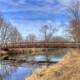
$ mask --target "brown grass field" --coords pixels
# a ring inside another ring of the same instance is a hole
[[[41,68],[34,71],[33,72],[31,76],[30,76],[26,79],[24,80],[80,80],[80,51],[78,50],[72,50],[68,52],[67,55],[65,55],[63,60],[60,62],[54,65],[49,65],[51,66]]]

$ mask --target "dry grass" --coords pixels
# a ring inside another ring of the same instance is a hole
[[[60,62],[54,65],[52,65],[47,68],[46,67],[39,69],[36,71],[34,71],[32,75],[25,80],[80,80],[80,51],[78,50],[71,50],[73,51],[69,51],[67,55],[66,54],[63,60],[63,61]]]

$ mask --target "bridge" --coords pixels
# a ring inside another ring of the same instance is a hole
[[[10,48],[8,49],[13,48],[80,48],[80,43],[68,42],[20,42],[16,43],[5,43],[4,45],[0,45],[0,46],[1,49]]]

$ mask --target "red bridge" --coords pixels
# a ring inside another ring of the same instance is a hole
[[[5,44],[0,46],[2,49],[7,48],[80,48],[80,43],[69,42],[63,43],[65,42],[21,42],[19,43],[5,43]]]

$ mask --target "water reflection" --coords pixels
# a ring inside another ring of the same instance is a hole
[[[13,64],[13,66],[9,64],[8,64],[5,62],[0,62],[0,74],[3,79],[4,80],[24,80],[25,78],[25,77],[29,76],[32,72],[32,70],[37,66],[33,65],[34,66],[27,64],[23,64],[18,66],[14,66]],[[27,67],[27,65],[28,65],[28,66]]]
[[[16,69],[16,68],[12,66],[11,68],[10,65],[9,65],[4,62],[0,62],[0,74],[3,78],[3,79],[7,78],[5,77],[12,73],[12,71]]]
[[[6,79],[4,80],[24,80],[25,78],[25,77],[30,75],[32,70],[31,69],[31,68],[22,67],[18,67],[15,72],[14,70],[10,75],[6,76]]]
[[[39,61],[43,62],[41,61],[45,62],[43,61],[47,62],[45,61],[57,62],[62,60],[64,56],[65,55],[59,54],[61,55],[55,55],[57,54],[53,55],[46,55],[48,56],[44,55],[35,55],[31,57],[28,58],[28,61],[32,61],[41,62]]]
[[[0,62],[0,75],[2,79],[3,77],[3,80],[25,80],[25,77],[29,76],[29,74],[30,76],[32,72],[36,67],[40,67],[40,64],[32,64],[26,63],[20,64],[16,63],[15,65],[15,63],[10,61],[11,62],[1,61]],[[39,61],[47,61],[47,56],[49,60],[54,61],[60,61],[63,57],[65,55],[61,55],[57,54],[59,55],[48,55],[50,56],[42,55],[35,55],[29,58],[32,58],[28,60]],[[0,80],[1,80],[1,79],[0,78]]]

